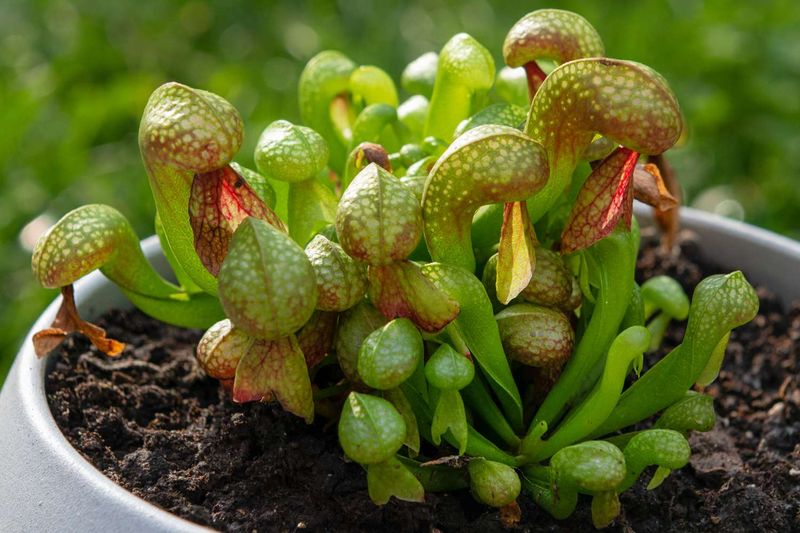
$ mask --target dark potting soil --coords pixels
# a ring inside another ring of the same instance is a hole
[[[368,499],[364,470],[344,458],[337,442],[335,425],[320,419],[311,426],[273,406],[264,404],[235,405],[197,366],[192,353],[201,333],[167,326],[133,311],[111,311],[100,320],[111,336],[129,343],[122,357],[113,360],[99,354],[82,338],[71,337],[57,350],[55,366],[47,378],[47,391],[54,418],[72,444],[109,478],[146,500],[186,519],[221,530],[250,531],[503,531],[498,512],[475,503],[465,491],[453,494],[427,494],[424,505],[395,501],[378,508]],[[645,532],[682,531],[800,531],[800,380],[797,373],[800,348],[800,305],[784,313],[774,295],[760,287],[761,310],[753,322],[733,332],[724,366],[718,380],[706,390],[715,397],[719,421],[714,431],[690,436],[693,453],[690,465],[672,474],[656,491],[645,491],[643,481],[621,496],[623,512],[609,530]],[[699,259],[697,244],[685,233],[680,240],[681,257],[666,256],[653,245],[645,245],[639,261],[639,281],[663,272],[678,278],[689,292],[702,277],[720,271]],[[592,529],[588,498],[581,501],[576,512],[567,521],[555,521],[523,495],[519,500],[523,517],[513,531],[583,531]],[[676,345],[683,333],[680,325],[671,330],[665,345]]]

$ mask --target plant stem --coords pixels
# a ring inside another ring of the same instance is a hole
[[[569,415],[565,421],[561,423],[551,437],[542,443],[531,457],[532,461],[540,461],[551,456],[559,450],[583,438],[601,424],[616,405],[631,363],[642,358],[643,352],[649,347],[650,335],[647,329],[641,326],[634,326],[622,332],[614,341],[610,347],[603,376],[588,396]]]
[[[635,260],[631,233],[618,230],[586,250],[593,261],[599,284],[595,307],[587,327],[574,353],[553,388],[536,414],[528,432],[529,437],[536,425],[543,421],[551,428],[562,413],[584,392],[594,383],[585,383],[587,375],[606,353],[617,332],[626,311],[633,291]]]
[[[445,466],[435,465],[424,466],[416,461],[397,454],[397,459],[410,471],[414,474],[423,486],[426,492],[450,492],[463,489],[468,488],[469,484],[466,474],[466,470],[456,469]]]
[[[547,76],[539,66],[536,61],[532,61],[525,64],[524,67],[526,74],[528,84],[529,98],[531,102]]]
[[[477,414],[510,448],[515,449],[519,446],[520,440],[511,427],[491,396],[481,377],[477,374],[472,382],[465,388],[461,391],[465,401],[473,413]]]

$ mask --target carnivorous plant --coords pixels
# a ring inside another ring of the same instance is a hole
[[[142,118],[138,141],[156,205],[156,229],[175,278],[165,279],[146,261],[130,223],[113,207],[92,204],[71,211],[41,238],[33,254],[33,271],[45,287],[61,288],[65,299],[55,324],[35,337],[38,352],[43,355],[71,331],[86,333],[100,350],[115,356],[125,347],[79,317],[72,298],[72,282],[98,268],[144,312],[169,323],[208,329],[196,349],[200,366],[228,389],[234,402],[274,401],[308,422],[338,413],[338,436],[345,456],[365,468],[370,496],[378,505],[395,498],[422,502],[426,492],[467,488],[485,505],[514,508],[517,498],[531,498],[556,518],[566,517],[588,495],[596,527],[608,526],[620,512],[619,496],[652,466],[649,489],[689,461],[688,432],[709,430],[714,421],[712,399],[689,389],[716,379],[730,332],[755,317],[759,299],[740,271],[708,277],[688,297],[674,280],[660,276],[639,286],[633,281],[640,234],[631,207],[635,197],[664,212],[676,206],[655,165],[640,163],[641,156],[659,157],[676,143],[684,128],[678,102],[663,77],[645,65],[608,57],[598,33],[578,14],[545,8],[526,15],[511,29],[501,49],[506,65],[498,76],[491,52],[463,32],[411,63],[402,75],[403,102],[391,77],[377,66],[360,66],[340,52],[325,50],[309,61],[299,80],[300,126],[280,119],[266,126],[255,149],[253,170],[237,162],[244,128],[238,112],[220,96],[171,82],[153,91]],[[669,323],[688,319],[684,340],[651,368],[645,368],[643,354],[659,347]],[[653,427],[640,425],[661,412]]]

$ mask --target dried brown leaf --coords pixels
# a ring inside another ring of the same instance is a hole
[[[640,163],[636,165],[633,177],[633,187],[635,198],[636,199],[661,211],[668,211],[677,207],[678,203],[677,199],[668,190],[659,170],[657,166],[651,163],[643,164]]]
[[[38,357],[44,357],[59,345],[70,333],[77,332],[86,336],[94,346],[107,355],[112,357],[117,356],[123,351],[125,344],[107,337],[104,329],[80,318],[74,300],[74,290],[71,284],[61,288],[62,298],[62,304],[51,326],[34,334],[33,341],[35,352]]]

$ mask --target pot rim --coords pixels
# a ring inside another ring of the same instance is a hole
[[[797,278],[800,262],[800,242],[759,227],[689,207],[682,207],[680,211],[681,227],[692,231],[700,237],[702,255],[713,259],[715,263],[727,268],[731,265],[745,273],[751,283],[764,285],[776,294],[785,308],[789,308],[793,302],[800,300],[800,283]],[[652,209],[636,201],[635,212],[638,220],[645,225],[652,225]]]
[[[11,430],[0,432],[0,487],[5,501],[0,501],[0,529],[27,529],[33,526],[52,527],[58,516],[68,519],[61,524],[70,530],[102,527],[106,531],[210,531],[204,527],[179,517],[144,500],[111,480],[79,453],[62,434],[51,413],[44,388],[44,376],[52,364],[51,357],[38,359],[33,351],[31,339],[34,332],[49,327],[61,302],[60,296],[51,303],[34,324],[19,351],[0,395],[0,420],[10,421]],[[763,229],[690,208],[681,208],[682,227],[695,231],[703,241],[703,251],[721,264],[738,264],[757,284],[765,282],[780,295],[785,304],[800,296],[800,288],[792,268],[781,269],[781,265],[800,265],[800,243]],[[76,304],[87,317],[125,302],[124,298],[102,274],[96,271],[75,283]],[[156,235],[141,241],[145,255],[161,273],[169,271]],[[649,209],[637,203],[635,212],[643,226],[653,224]],[[30,460],[49,461],[56,464],[40,469],[31,465]],[[746,254],[733,241],[743,241],[755,250]],[[65,483],[72,489],[64,500],[65,490],[58,482]],[[104,305],[94,306],[95,299],[102,299]],[[47,489],[37,493],[35,489],[42,486]],[[35,449],[17,450],[26,445]]]

